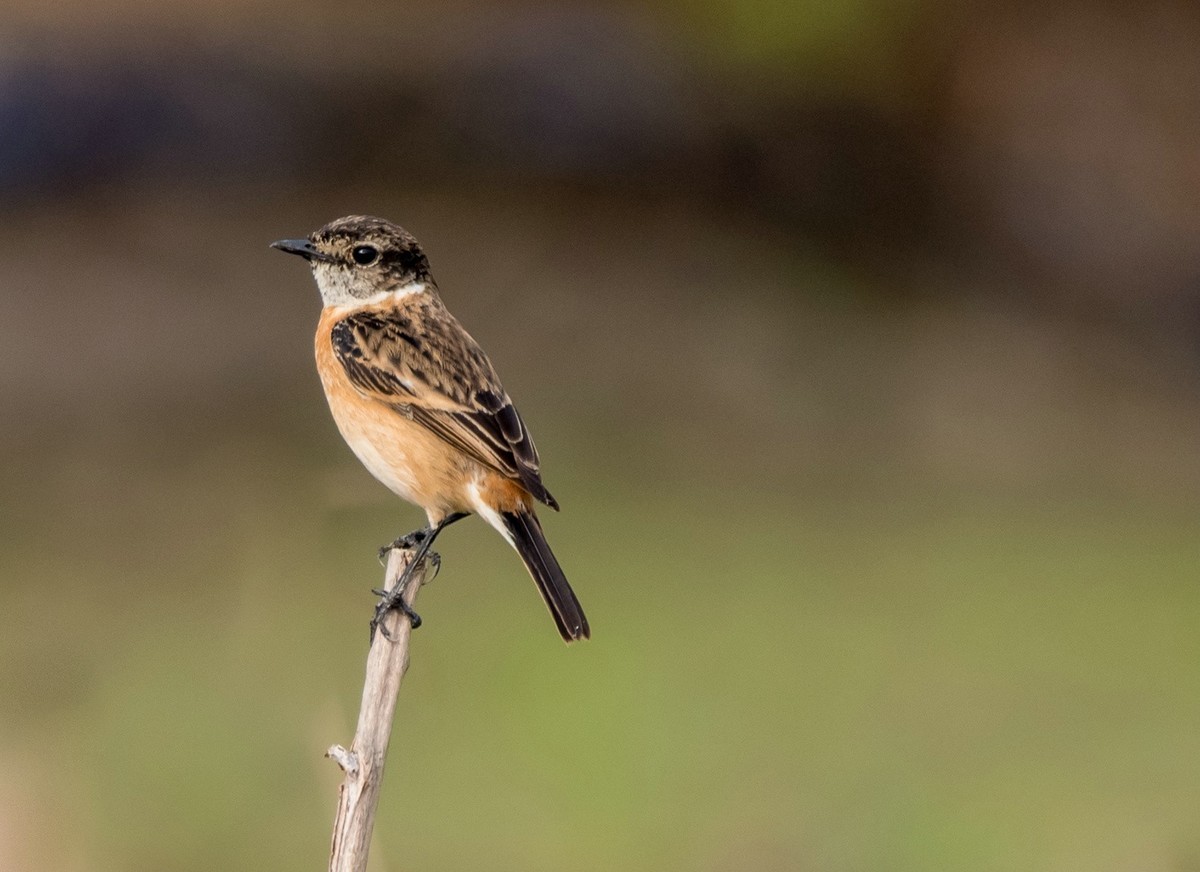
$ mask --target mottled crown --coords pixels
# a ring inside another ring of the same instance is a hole
[[[355,215],[336,219],[313,233],[309,238],[318,250],[350,266],[364,266],[355,262],[354,253],[356,248],[373,247],[379,253],[377,262],[366,265],[376,267],[378,272],[400,285],[430,280],[429,263],[416,238],[402,227],[379,217]]]

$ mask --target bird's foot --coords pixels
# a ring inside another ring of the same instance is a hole
[[[383,622],[388,613],[394,609],[408,617],[414,630],[420,627],[422,623],[422,619],[403,598],[404,586],[398,585],[389,591],[374,588],[373,593],[381,597],[375,608],[374,614],[370,622],[370,639],[372,643],[377,630],[389,641],[396,641]]]
[[[441,559],[437,552],[427,551],[423,558],[414,561],[405,568],[396,584],[389,590],[375,589],[371,592],[382,599],[377,603],[370,624],[370,638],[372,643],[377,630],[389,641],[395,640],[383,622],[387,614],[394,609],[399,611],[409,618],[413,631],[423,625],[420,615],[414,611],[404,598],[404,594],[418,565],[427,561],[432,567],[432,574],[422,580],[422,584],[428,583],[440,571]],[[412,547],[407,545],[394,547]]]
[[[412,549],[420,545],[430,533],[430,529],[426,527],[408,533],[398,537],[391,542],[380,547],[378,552],[380,563],[386,566],[390,551],[397,549]]]

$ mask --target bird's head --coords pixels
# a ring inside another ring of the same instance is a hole
[[[274,242],[270,247],[300,256],[309,261],[325,306],[356,306],[380,301],[393,294],[430,292],[434,287],[427,259],[416,239],[402,228],[383,219],[367,216],[348,216],[331,222],[304,239],[287,239]]]

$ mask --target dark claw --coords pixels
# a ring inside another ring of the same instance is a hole
[[[378,552],[380,562],[386,564],[387,559],[390,552],[395,549],[410,549],[415,547],[421,543],[429,533],[426,529],[419,529],[398,537],[391,542],[380,547]]]
[[[377,629],[388,641],[394,641],[394,638],[382,621],[392,609],[398,610],[408,617],[414,630],[422,626],[422,618],[403,600],[402,595],[394,595],[398,592],[402,594],[403,588],[398,587],[390,591],[373,590],[372,592],[382,597],[380,601],[376,606],[374,615],[370,623],[370,639],[372,643]]]

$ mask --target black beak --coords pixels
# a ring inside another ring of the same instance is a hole
[[[269,247],[300,256],[310,261],[317,261],[330,262],[332,258],[316,249],[312,242],[306,239],[285,239],[271,243]]]

